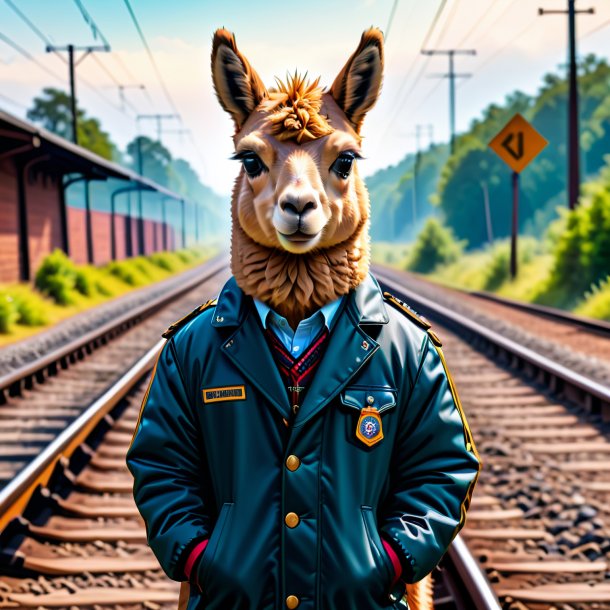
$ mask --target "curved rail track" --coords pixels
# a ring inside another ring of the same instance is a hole
[[[0,387],[5,389],[4,404],[0,405],[0,495],[15,484],[24,468],[39,457],[44,448],[48,446],[128,369],[137,360],[158,340],[159,331],[218,292],[228,273],[227,260],[222,256],[187,274],[185,283],[143,306],[128,312],[100,328],[74,340],[42,358],[0,379]],[[0,531],[14,515],[3,510],[0,514]],[[22,503],[28,499],[23,495]]]
[[[450,368],[453,374],[484,464],[462,537],[473,555],[485,570],[503,608],[511,610],[598,610],[610,608],[610,429],[604,420],[610,400],[610,389],[455,313],[453,309],[405,288],[412,276],[377,268],[376,273],[384,287],[439,325]]]
[[[145,390],[145,380],[164,342],[160,341],[53,441],[0,495],[0,512],[12,512],[20,505],[20,516],[12,520],[0,537],[0,608],[82,608],[123,610],[139,608],[176,609],[179,592],[177,583],[166,578],[147,545],[145,530],[132,497],[132,479],[125,465],[125,456],[137,420],[139,407]],[[448,610],[495,610],[497,606],[483,576],[462,541],[458,538],[445,562],[444,572],[454,579],[444,578],[447,598],[439,602]],[[21,497],[25,492],[29,500],[23,507]]]
[[[441,325],[440,334],[485,464],[461,538],[457,538],[437,573],[436,607],[445,610],[497,609],[496,594],[502,608],[512,610],[599,610],[610,608],[610,527],[610,433],[593,407],[608,403],[610,391],[522,348],[434,303],[410,294],[394,279],[377,274],[389,290]],[[131,497],[132,481],[123,461],[135,424],[147,374],[162,342],[158,342],[102,394],[75,415],[0,494],[0,514],[15,516],[0,538],[0,608],[71,608],[122,609],[177,607],[178,585],[166,578],[146,544],[144,527]],[[209,289],[195,304],[217,292]],[[492,592],[478,565],[482,566],[492,586]],[[574,403],[573,398],[583,399],[586,409]],[[156,321],[154,336],[163,325]]]

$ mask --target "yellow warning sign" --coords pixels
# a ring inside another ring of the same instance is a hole
[[[548,142],[522,115],[516,114],[494,138],[488,145],[514,172],[519,173],[525,169],[534,158],[547,146]]]

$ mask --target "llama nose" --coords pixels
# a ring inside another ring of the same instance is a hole
[[[313,195],[310,194],[297,197],[288,196],[283,198],[278,202],[281,210],[289,214],[300,216],[311,210],[315,210],[318,206],[318,198]]]

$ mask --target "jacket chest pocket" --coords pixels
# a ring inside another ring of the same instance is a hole
[[[362,448],[372,448],[382,442],[389,432],[386,424],[388,420],[387,413],[396,408],[396,389],[388,387],[358,386],[354,385],[346,388],[340,394],[341,403],[349,415],[347,435],[351,442]]]

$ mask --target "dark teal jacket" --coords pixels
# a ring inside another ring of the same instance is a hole
[[[480,465],[459,402],[448,376],[436,337],[398,302],[383,295],[371,276],[345,299],[334,323],[325,353],[292,426],[285,425],[290,413],[288,395],[264,337],[252,300],[230,278],[214,305],[176,326],[159,356],[126,460],[134,478],[134,497],[146,524],[149,544],[169,578],[182,581],[185,557],[199,540],[210,538],[197,570],[203,593],[192,590],[188,610],[276,610],[297,605],[300,610],[373,610],[398,607],[404,584],[390,590],[394,571],[380,539],[383,535],[399,554],[405,582],[418,581],[433,569],[462,525]],[[362,407],[376,407],[382,422],[383,439],[369,447],[355,435]],[[299,523],[291,528],[284,522],[286,513],[297,514]]]

